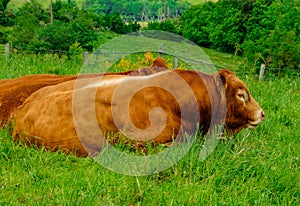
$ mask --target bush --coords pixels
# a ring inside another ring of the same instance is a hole
[[[254,66],[258,66],[258,64],[263,63],[267,65],[267,66],[279,68],[300,69],[300,26],[299,24],[300,20],[300,1],[287,0],[281,3],[280,1],[274,1],[270,4],[266,4],[266,1],[260,0],[253,5],[253,14],[257,14],[255,18],[254,16],[245,24],[247,33],[245,42],[241,45],[244,51],[243,56],[249,60]],[[260,60],[253,61],[253,56],[261,56]],[[252,48],[248,47],[249,42],[252,42]]]
[[[16,15],[16,24],[13,28],[13,30],[9,36],[8,40],[19,50],[25,50],[35,54],[42,53],[56,53],[60,56],[66,53],[69,57],[69,52],[70,46],[77,42],[78,42],[83,49],[88,51],[92,51],[98,38],[95,28],[98,26],[98,19],[93,13],[81,10],[78,9],[74,3],[64,3],[61,1],[56,1],[53,5],[54,20],[52,24],[48,23],[50,22],[48,10],[43,8],[36,0],[32,0],[25,3],[19,10]]]
[[[144,29],[147,30],[159,30],[166,31],[172,33],[177,33],[177,30],[174,23],[171,19],[170,19],[160,22],[155,21],[151,22],[149,22],[148,26]]]

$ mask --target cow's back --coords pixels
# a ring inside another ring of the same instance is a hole
[[[75,75],[63,76],[48,74],[40,74],[24,76],[17,78],[0,80],[0,127],[5,126],[11,114],[18,106],[22,105],[26,98],[36,91],[44,87],[54,85],[79,78],[79,79],[94,78],[103,76],[108,75],[117,75],[142,76],[149,75],[163,71],[167,70],[164,60],[160,58],[158,58],[151,67],[144,67],[137,70],[132,70],[123,72],[115,73],[107,73],[85,74]]]
[[[58,84],[67,81],[71,80],[76,79],[76,76],[63,76],[43,74],[44,75],[35,75],[25,76],[13,79],[0,80],[0,127],[4,126],[8,120],[11,113],[26,100],[26,98],[36,91],[46,86]]]
[[[73,121],[73,110],[72,112],[73,96],[75,92],[80,93],[84,92],[86,97],[90,89],[84,89],[84,87],[92,82],[98,81],[98,77],[90,78],[84,78],[77,80],[72,80],[55,85],[45,87],[37,91],[27,98],[22,105],[13,112],[12,116],[12,120],[14,124],[14,127],[12,135],[14,139],[18,141],[23,140],[28,144],[36,143],[38,146],[45,145],[47,149],[56,150],[60,148],[68,152],[76,151],[77,155],[86,156],[87,154],[77,137]]]

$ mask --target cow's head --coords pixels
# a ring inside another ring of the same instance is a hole
[[[235,76],[235,74],[228,70],[220,70],[219,73],[225,89],[226,97],[226,119],[225,121],[227,133],[231,134],[236,133],[240,131],[245,127],[252,128],[257,126],[264,118],[264,113],[262,109],[252,96],[245,85],[239,78]]]

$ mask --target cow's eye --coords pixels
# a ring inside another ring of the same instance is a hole
[[[238,94],[238,97],[242,99],[245,99],[245,95],[243,94]]]
[[[246,102],[246,96],[244,92],[241,91],[237,93],[237,98],[244,102]]]

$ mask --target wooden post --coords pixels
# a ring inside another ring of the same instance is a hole
[[[84,62],[84,64],[87,64],[88,62],[88,52],[83,52]]]
[[[10,50],[10,46],[9,43],[6,43],[5,46],[5,54],[7,60],[9,57]]]
[[[175,69],[178,68],[178,59],[176,58],[174,58],[174,67]]]
[[[159,48],[159,57],[162,57],[163,49],[163,45],[161,44]]]
[[[259,79],[260,81],[263,80],[265,68],[265,64],[262,64],[260,70]]]

